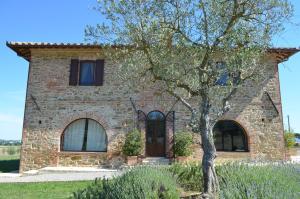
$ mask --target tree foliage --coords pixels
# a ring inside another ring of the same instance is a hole
[[[285,144],[287,148],[291,148],[294,147],[296,142],[295,141],[295,133],[286,131],[285,132],[284,134]]]
[[[104,52],[109,59],[120,66],[119,71],[120,77],[136,87],[143,87],[153,85],[160,85],[160,91],[171,95],[184,104],[191,112],[191,126],[193,131],[201,134],[202,146],[204,153],[202,160],[203,165],[204,187],[204,192],[211,192],[219,189],[214,168],[214,161],[216,154],[213,138],[212,128],[219,118],[230,110],[230,101],[240,87],[251,82],[264,81],[260,74],[263,69],[264,57],[270,46],[272,37],[283,29],[284,22],[292,16],[292,7],[287,0],[153,0],[101,0],[96,8],[105,18],[104,22],[95,26],[87,26],[86,31],[87,39],[106,45]],[[197,103],[190,103],[190,99]]]
[[[113,50],[110,48],[105,50],[106,55],[120,65],[120,77],[135,86],[150,85],[158,81],[163,85],[163,92],[167,92],[175,96],[182,101],[192,97],[202,100],[204,94],[211,98],[218,95],[218,99],[213,101],[214,112],[222,115],[229,100],[238,87],[248,79],[257,77],[261,65],[260,58],[270,45],[271,37],[283,29],[283,22],[291,16],[292,8],[287,0],[233,0],[229,1],[219,0],[214,1],[198,0],[150,0],[146,1],[136,0],[101,0],[97,8],[106,19],[103,23],[96,26],[88,26],[86,30],[86,38],[108,46],[114,46]],[[221,87],[217,80],[226,73],[227,75],[226,82]],[[222,67],[219,63],[226,63]],[[195,122],[196,128],[199,123]],[[218,120],[217,116],[214,121]]]

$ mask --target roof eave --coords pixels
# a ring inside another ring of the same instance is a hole
[[[30,50],[29,48],[25,48],[27,49],[26,52],[22,50],[20,50],[20,48],[16,46],[11,44],[10,42],[6,42],[6,46],[13,50],[13,51],[17,53],[17,55],[21,57],[30,62],[31,52],[30,54]]]
[[[100,49],[106,46],[104,45],[99,44],[81,43],[55,43],[33,42],[8,42],[7,40],[6,44],[7,46],[17,53],[18,56],[22,57],[28,61],[32,60],[31,59],[31,49],[36,48],[55,48],[66,49],[66,48],[70,49],[89,48]],[[298,48],[269,48],[267,52],[271,54],[274,54],[276,59],[277,63],[281,63],[288,60],[289,57],[300,51],[300,49]],[[112,45],[114,46],[109,46],[115,48],[121,47],[125,47],[122,45]]]
[[[300,49],[298,48],[272,48],[268,49],[268,52],[275,55],[275,56],[277,63],[281,63],[286,61],[292,56],[300,51]]]

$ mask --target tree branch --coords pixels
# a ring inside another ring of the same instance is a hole
[[[167,89],[166,91],[173,96],[178,100],[182,102],[184,105],[185,106],[189,109],[192,113],[195,112],[195,109],[183,98],[176,93],[170,89]]]
[[[230,106],[229,102],[232,98],[237,92],[238,91],[238,87],[236,85],[228,94],[227,96],[222,99],[222,107],[220,112],[218,112],[217,117],[213,120],[216,121],[220,119],[223,115],[229,111],[231,107]],[[249,75],[242,79],[240,78],[238,81],[237,85],[242,85],[244,82],[252,77],[252,75]]]
[[[176,87],[185,89],[188,92],[193,96],[195,96],[199,94],[199,92],[197,91],[192,90],[189,85],[186,84],[181,81],[175,79],[169,78],[164,77],[159,74],[155,73],[153,69],[156,67],[156,66],[150,55],[146,46],[145,44],[143,51],[144,50],[145,55],[146,55],[149,62],[151,66],[144,74],[148,71],[151,73],[155,80],[160,80],[166,82],[171,82],[176,85]]]

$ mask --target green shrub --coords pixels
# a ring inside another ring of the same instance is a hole
[[[121,176],[110,180],[97,180],[91,185],[86,188],[87,189],[77,191],[73,195],[73,199],[94,199],[98,198],[105,199],[138,199],[142,198],[151,199],[174,199],[179,198],[179,194],[176,187],[176,183],[170,172],[164,168],[147,167],[137,167]]]
[[[175,135],[174,154],[177,156],[188,156],[192,154],[191,146],[193,142],[193,138],[191,133],[187,132],[177,132],[179,133],[175,133]]]
[[[174,152],[175,156],[188,156],[192,154],[191,146],[193,143],[193,138],[192,133],[186,132],[177,132],[179,133],[175,133],[174,140],[175,138],[174,148]]]
[[[300,198],[300,185],[299,187],[300,178],[299,171],[300,167],[296,169],[295,165],[273,164],[264,164],[256,166],[250,164],[236,163],[228,163],[228,164],[217,166],[217,173],[219,177],[220,189],[220,198],[227,199],[243,198],[252,199],[260,198],[285,199],[293,199]]]
[[[135,156],[140,155],[142,148],[143,144],[142,141],[141,132],[136,129],[127,134],[126,137],[124,145],[122,151],[123,149],[123,153],[128,156]]]
[[[291,147],[295,146],[295,134],[292,132],[285,131],[284,135],[285,143],[285,144],[287,148],[291,148]]]
[[[193,163],[185,164],[176,163],[172,165],[169,170],[176,178],[179,185],[187,191],[195,191],[202,192],[203,190],[203,181],[202,166],[196,163]]]

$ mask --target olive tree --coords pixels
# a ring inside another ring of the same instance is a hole
[[[262,64],[261,59],[270,46],[272,36],[283,29],[283,23],[291,17],[292,7],[286,0],[100,0],[96,8],[104,19],[101,23],[85,28],[86,38],[106,46],[105,52],[109,58],[120,66],[121,77],[131,84],[147,86],[159,82],[162,87],[161,91],[172,95],[191,111],[190,125],[193,131],[201,135],[203,154],[202,161],[204,181],[204,190],[207,196],[216,194],[218,190],[218,182],[214,166],[214,161],[216,157],[216,151],[213,138],[213,125],[231,108],[230,100],[241,86],[247,81],[254,81],[258,75]],[[194,99],[198,103],[190,103],[189,99]]]

